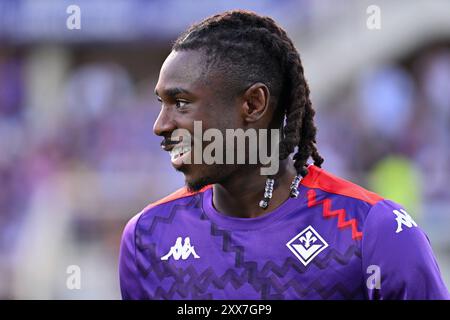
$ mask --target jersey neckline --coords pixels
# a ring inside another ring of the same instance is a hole
[[[275,209],[255,218],[242,218],[226,215],[218,211],[213,204],[213,188],[209,188],[202,193],[202,209],[211,221],[222,227],[232,230],[252,230],[261,229],[271,225],[284,216],[296,210],[300,209],[302,205],[306,205],[306,194],[307,188],[299,184],[298,191],[299,189],[299,195],[297,199],[293,198],[288,199]]]

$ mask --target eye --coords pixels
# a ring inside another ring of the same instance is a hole
[[[188,102],[184,100],[176,100],[176,103],[175,104],[177,109],[180,109],[185,107],[189,102]]]
[[[162,103],[162,99],[159,97],[157,97],[157,101]]]

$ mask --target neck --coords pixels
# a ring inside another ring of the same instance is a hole
[[[292,160],[289,158],[280,162],[280,169],[278,173],[275,177],[275,184],[272,198],[269,203],[269,206],[265,209],[259,208],[259,202],[263,199],[265,184],[267,177],[260,174],[260,168],[244,168],[238,171],[225,181],[219,184],[214,184],[213,189],[213,205],[221,213],[231,216],[245,218],[252,218],[257,217],[274,210],[289,198],[290,186],[296,174]]]

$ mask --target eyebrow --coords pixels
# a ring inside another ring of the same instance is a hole
[[[174,97],[178,95],[183,93],[186,94],[191,94],[191,92],[187,90],[180,87],[176,87],[172,88],[165,89],[162,91],[163,95],[165,95],[170,97]],[[159,97],[160,96],[159,92],[155,89],[154,93]]]

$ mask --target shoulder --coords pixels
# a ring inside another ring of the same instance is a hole
[[[369,212],[366,219],[366,227],[367,231],[371,231],[372,228],[377,234],[381,235],[385,232],[391,235],[397,234],[405,235],[413,233],[421,229],[415,229],[418,225],[405,209],[399,204],[389,200],[383,200],[374,205]],[[387,234],[383,235],[387,237]]]
[[[389,200],[385,199],[379,195],[345,179],[336,176],[318,167],[312,165],[308,167],[309,173],[302,181],[302,185],[308,188],[307,193],[308,206],[323,205],[323,217],[339,216],[341,226],[352,224],[352,235],[354,239],[366,239],[370,238],[373,240],[380,236],[385,232],[396,234],[404,230],[408,230],[399,237],[411,237],[422,240],[424,235],[420,228],[412,229],[418,226],[401,205]]]
[[[137,214],[130,219],[127,223],[124,229],[123,237],[134,237],[135,231],[138,225],[144,224],[155,216],[160,216],[163,218],[168,215],[172,207],[176,205],[185,205],[189,203],[193,197],[209,189],[212,186],[207,186],[197,192],[190,192],[185,186],[168,195],[156,201],[149,204]]]
[[[307,189],[308,206],[322,205],[324,217],[338,216],[338,226],[352,228],[352,237],[361,241],[362,267],[367,277],[367,296],[372,299],[378,298],[387,299],[448,299],[449,295],[441,276],[437,263],[427,236],[410,215],[401,205],[386,199],[351,182],[333,175],[315,166],[308,166],[309,172],[302,182]],[[381,279],[374,284],[370,281],[381,275]]]
[[[358,228],[366,238],[375,241],[380,238],[384,239],[391,238],[398,240],[403,239],[410,241],[418,241],[423,242],[426,238],[426,236],[413,219],[401,205],[386,199],[375,193],[367,190],[356,184],[334,175],[318,167],[312,165],[308,167],[309,173],[302,182],[305,187],[309,188],[307,195],[310,204],[323,203],[330,212],[341,209],[345,211],[345,218],[356,218],[358,221]]]
[[[363,249],[369,252],[368,248],[378,248],[385,252],[395,253],[392,258],[405,260],[407,258],[418,259],[416,257],[424,254],[431,249],[428,237],[425,232],[421,229],[413,218],[401,205],[389,200],[383,200],[376,204],[369,212],[366,219],[364,227],[364,234]]]
[[[372,209],[384,200],[381,196],[345,179],[341,178],[311,164],[308,168],[308,173],[301,183],[307,189],[306,194],[308,207],[319,206],[323,206],[323,214],[324,218],[338,216],[338,227],[342,228],[351,226],[353,240],[363,238],[363,230],[367,217]]]
[[[319,189],[324,192],[337,195],[362,202],[364,202],[371,206],[372,206],[383,200],[381,196],[345,179],[341,178],[330,173],[325,170],[310,164],[308,168],[308,174],[302,181],[302,185],[312,189]]]

